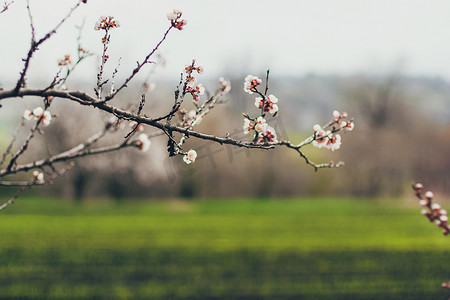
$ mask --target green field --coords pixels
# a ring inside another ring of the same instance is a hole
[[[0,214],[0,299],[434,299],[448,299],[448,292],[440,288],[441,282],[450,280],[450,239],[442,236],[438,230],[421,216],[419,208],[406,209],[388,202],[375,202],[353,199],[241,200],[135,202],[123,204],[108,202],[80,204],[48,199],[19,198],[16,203]]]

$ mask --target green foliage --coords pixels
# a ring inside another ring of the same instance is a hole
[[[297,299],[444,299],[447,293],[440,289],[440,283],[450,278],[448,254],[450,242],[425,221],[417,209],[404,209],[379,203],[348,199],[252,200],[141,202],[118,204],[107,202],[78,205],[62,201],[30,198],[20,199],[0,216],[2,235],[0,242],[0,298],[43,299],[167,299],[256,298]]]

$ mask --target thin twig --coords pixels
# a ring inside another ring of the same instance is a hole
[[[20,74],[20,77],[18,81],[14,90],[17,92],[21,88],[25,86],[25,77],[33,54],[37,51],[39,46],[53,35],[66,20],[70,17],[74,10],[78,8],[83,1],[79,0],[75,6],[71,8],[68,14],[51,30],[43,37],[37,42],[35,36],[35,31],[32,18],[31,11],[29,4],[29,0],[27,0],[27,7],[29,15],[31,27],[31,44],[27,56],[24,60],[24,66]]]
[[[168,34],[173,27],[174,26],[170,26],[165,33],[162,38],[155,47],[145,58],[141,63],[137,62],[137,66],[132,72],[132,73],[117,90],[106,97],[105,96],[105,101],[108,101],[114,98],[123,88],[127,86],[127,85],[133,78],[141,69],[145,64],[150,63],[149,59],[157,50],[166,38]]]
[[[31,181],[0,181],[0,186],[29,186],[40,185],[44,185],[44,183],[43,181],[39,181],[33,180]]]
[[[0,166],[5,162],[7,155],[9,155],[11,152],[13,146],[20,131],[20,130],[24,125],[23,119],[21,123],[18,127],[17,127],[11,139],[10,143],[5,151],[2,155],[2,159],[0,161]]]
[[[15,195],[12,197],[6,202],[2,205],[0,207],[0,211],[4,209],[8,206],[12,204],[13,202],[14,204],[14,202],[17,197],[17,195]]]

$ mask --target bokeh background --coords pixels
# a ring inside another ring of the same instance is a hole
[[[68,88],[93,92],[101,48],[101,34],[92,28],[100,15],[112,15],[121,21],[121,27],[113,32],[106,74],[111,74],[121,60],[116,81],[121,82],[160,39],[169,25],[165,14],[176,7],[189,22],[184,30],[171,33],[159,51],[162,63],[147,68],[113,103],[122,107],[138,104],[146,82],[156,87],[147,93],[146,115],[156,116],[170,109],[181,72],[194,58],[206,71],[197,78],[212,93],[222,75],[231,81],[232,88],[228,103],[215,108],[198,127],[200,131],[246,139],[242,132],[242,112],[256,113],[253,97],[243,91],[244,76],[251,74],[263,78],[270,68],[269,92],[279,97],[279,115],[269,121],[281,138],[299,142],[311,134],[314,123],[326,124],[334,110],[345,111],[355,120],[356,129],[343,135],[342,149],[335,152],[309,147],[304,150],[315,162],[346,161],[344,168],[315,171],[293,152],[286,149],[259,151],[241,149],[190,139],[186,146],[198,150],[197,163],[187,166],[179,157],[167,158],[165,137],[154,138],[149,153],[140,153],[135,149],[77,160],[72,170],[48,186],[25,191],[0,217],[4,231],[0,244],[0,299],[94,298],[117,299],[187,298],[192,299],[232,298],[323,299],[446,299],[439,285],[450,277],[448,262],[449,242],[421,216],[410,186],[418,180],[434,191],[443,207],[450,192],[450,63],[450,42],[445,37],[450,6],[447,1],[301,1],[221,1],[192,1],[88,1],[34,57],[28,75],[28,87],[46,87],[58,71],[57,60],[67,54],[76,55],[78,27],[82,26],[81,45],[95,54],[80,65],[67,82]],[[22,159],[26,161],[70,148],[101,129],[108,115],[57,98],[50,111],[58,116]],[[10,89],[16,82],[29,46],[30,28],[25,1],[16,1],[0,16],[1,40],[0,88]],[[22,101],[5,100],[0,109],[0,150],[6,149],[24,111],[42,104],[39,99],[27,98]],[[30,4],[38,37],[50,29],[74,3],[66,1],[34,0]],[[6,201],[16,190],[0,187],[0,199]],[[103,144],[123,138],[126,129],[106,139]],[[18,145],[26,134],[26,126],[18,136]],[[28,173],[14,178],[27,179]]]

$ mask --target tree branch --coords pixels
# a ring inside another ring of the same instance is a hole
[[[33,54],[37,51],[39,46],[53,35],[66,20],[70,17],[74,10],[78,8],[82,2],[82,0],[79,0],[75,6],[71,8],[68,14],[51,30],[43,37],[37,42],[35,36],[35,31],[32,19],[31,11],[29,5],[29,0],[27,2],[27,7],[29,15],[31,27],[31,35],[32,35],[30,48],[28,52],[27,56],[24,60],[24,66],[20,74],[20,77],[15,87],[14,91],[18,92],[20,88],[25,86],[25,77]]]

